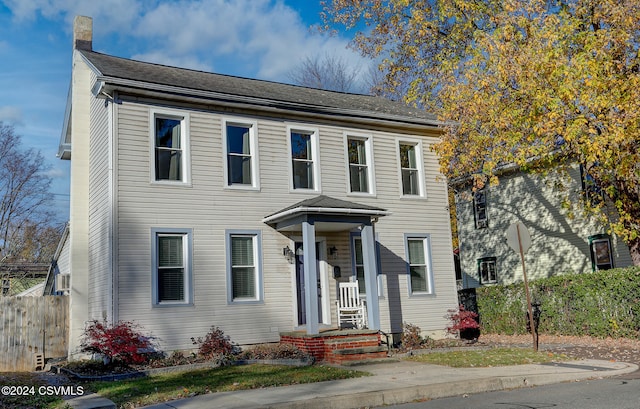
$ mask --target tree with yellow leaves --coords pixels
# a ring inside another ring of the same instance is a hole
[[[506,164],[515,164],[525,171],[543,171],[553,167],[561,171],[574,163],[582,164],[599,187],[608,197],[607,201],[585,202],[586,208],[606,216],[611,230],[628,244],[635,266],[640,264],[640,4],[634,0],[335,0],[324,5],[324,28],[341,27],[359,30],[353,43],[363,54],[382,61],[380,68],[386,73],[386,87],[392,90],[399,84],[411,83],[405,95],[405,101],[438,113],[449,124],[437,148],[442,172],[450,178],[472,175],[476,187],[497,183],[497,173]]]

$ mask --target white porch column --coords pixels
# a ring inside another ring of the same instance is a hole
[[[361,231],[361,235],[364,269],[364,275],[366,294],[366,301],[368,324],[368,329],[380,330],[380,320],[379,303],[377,279],[376,246],[373,225],[364,225]]]
[[[315,225],[305,221],[302,224],[303,249],[304,251],[303,257],[304,277],[306,289],[305,293],[306,319],[306,330],[307,334],[315,335],[319,333],[318,291],[317,287],[318,273],[317,275]]]

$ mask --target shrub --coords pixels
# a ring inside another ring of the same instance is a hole
[[[313,356],[301,350],[294,345],[285,343],[278,343],[276,344],[263,344],[254,346],[247,350],[242,352],[239,356],[240,359],[298,359],[311,360]]]
[[[402,348],[406,350],[415,349],[421,348],[424,340],[421,336],[421,328],[416,325],[404,322],[403,326],[403,330],[401,338],[401,342]]]
[[[108,359],[109,362],[119,362],[127,365],[144,363],[149,359],[150,355],[157,350],[152,337],[143,335],[140,330],[140,326],[130,321],[121,321],[111,325],[104,321],[93,320],[85,330],[83,336],[81,343],[81,351],[99,354]]]
[[[446,333],[458,336],[464,339],[474,339],[478,338],[479,334],[478,314],[474,312],[465,309],[464,305],[460,305],[457,309],[449,309],[446,318],[450,319],[451,325],[446,328]]]
[[[230,337],[224,334],[223,330],[213,325],[204,338],[199,337],[197,338],[192,337],[191,340],[194,345],[198,346],[198,355],[206,359],[212,359],[224,356],[228,356],[234,353],[235,348],[234,344],[230,341]]]

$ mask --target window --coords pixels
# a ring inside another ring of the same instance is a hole
[[[154,244],[152,253],[153,261],[153,305],[163,305],[188,304],[192,303],[191,269],[191,229],[152,229],[152,235]]]
[[[400,165],[402,196],[424,196],[422,162],[422,151],[420,142],[408,142],[400,141],[398,145],[398,149]]]
[[[259,232],[245,231],[227,231],[227,263],[228,285],[228,294],[229,302],[258,301],[262,300],[261,277],[261,236]]]
[[[361,294],[366,294],[366,288],[364,272],[364,264],[362,244],[360,233],[351,233],[352,241],[352,267],[355,277],[358,282],[359,292]],[[376,261],[378,274],[378,293],[379,295],[383,294],[382,289],[382,285],[380,281],[380,270],[381,266],[380,259],[380,249],[378,240],[376,238]]]
[[[186,120],[185,116],[174,115],[156,112],[152,112],[153,128],[152,134],[153,144],[154,169],[152,177],[152,180],[158,182],[188,182],[188,168],[187,164],[188,154],[188,144]]]
[[[367,136],[357,136],[347,135],[347,152],[349,180],[349,192],[354,193],[374,193],[373,182],[374,184],[373,167],[373,158],[371,144],[371,138]]]
[[[485,258],[478,259],[478,272],[480,280],[480,284],[486,284],[497,283],[496,257],[487,257]]]
[[[407,263],[409,279],[409,290],[410,294],[428,294],[432,293],[433,284],[430,261],[431,256],[430,251],[429,235],[423,235],[416,236],[412,235],[405,235],[405,243]]]
[[[256,130],[257,124],[253,122],[245,122],[229,120],[224,119],[223,122],[223,142],[225,154],[225,174],[226,186],[236,188],[259,188],[257,144]]]
[[[10,292],[11,287],[11,283],[10,279],[7,279],[3,278],[2,281],[2,296],[8,296]]]
[[[614,267],[613,263],[611,243],[610,237],[604,234],[600,234],[589,237],[590,250],[592,262],[592,267],[594,271],[599,270],[606,270]]]
[[[319,190],[320,183],[319,166],[318,141],[318,135],[317,131],[289,129],[289,137],[291,161],[291,175],[292,173],[291,188],[294,190]]]
[[[588,173],[588,172],[584,166],[580,165],[580,170],[582,185],[582,191],[585,199],[591,203],[592,205],[596,205],[603,201],[604,197],[604,193],[602,189],[598,186],[592,175]]]
[[[487,199],[486,190],[478,190],[473,195],[473,207],[474,211],[475,225],[476,229],[484,228],[488,227]]]

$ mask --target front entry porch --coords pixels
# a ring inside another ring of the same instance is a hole
[[[280,342],[294,345],[301,350],[311,354],[316,361],[341,365],[351,363],[382,359],[388,357],[388,348],[383,344],[380,332],[375,330],[329,330],[314,334],[308,334],[304,331],[285,332],[280,334]]]
[[[302,334],[327,338],[320,334],[323,325],[332,326],[330,317],[329,294],[327,289],[328,273],[323,267],[327,267],[326,258],[326,245],[322,245],[323,239],[316,233],[329,234],[358,232],[361,252],[358,268],[358,280],[362,279],[361,292],[366,299],[366,318],[367,328],[375,332],[380,330],[380,316],[378,290],[378,277],[374,226],[378,218],[389,214],[386,210],[370,206],[323,196],[312,198],[302,201],[264,218],[263,221],[292,240],[290,245],[283,249],[283,254],[290,254],[290,263],[294,265],[296,292],[296,313],[294,328],[304,325],[304,330],[300,329]],[[332,271],[334,279],[340,277],[340,269]]]

